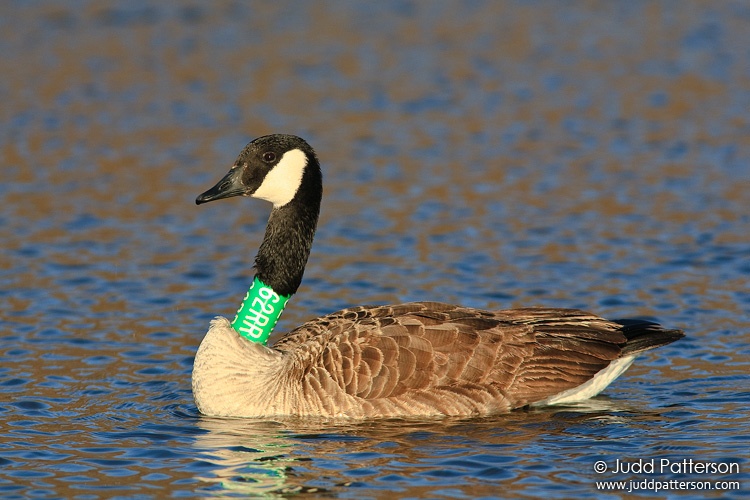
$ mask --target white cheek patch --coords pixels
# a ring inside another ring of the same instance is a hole
[[[251,196],[271,202],[276,207],[284,206],[292,200],[296,194],[300,186],[305,168],[307,164],[307,157],[304,152],[298,149],[293,149],[285,153],[275,167],[268,173],[259,187]]]

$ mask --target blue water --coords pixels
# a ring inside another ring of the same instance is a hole
[[[660,481],[660,496],[737,498],[748,495],[750,371],[750,127],[747,111],[750,107],[750,8],[743,2],[666,2],[590,3],[506,2],[248,3],[82,2],[5,2],[0,9],[0,154],[3,176],[0,195],[0,497],[127,498],[288,496],[436,498],[516,497],[617,498],[644,480]],[[251,261],[262,236],[269,207],[256,200],[235,199],[196,208],[194,198],[222,176],[248,140],[273,131],[302,135],[316,148],[324,168],[325,192],[321,223],[303,284],[276,330],[349,305],[432,299],[494,309],[528,304],[583,308],[608,317],[647,317],[686,331],[687,338],[647,354],[600,396],[585,405],[522,411],[490,418],[347,422],[298,420],[258,421],[201,417],[191,399],[190,380],[193,356],[212,316],[233,314],[252,277]],[[616,465],[651,462],[678,467],[639,473],[615,473]],[[727,472],[707,473],[679,469],[689,459],[727,468]],[[596,489],[599,480],[626,481],[611,492]],[[691,482],[691,489],[663,490],[670,480]],[[654,483],[635,494],[654,496]]]

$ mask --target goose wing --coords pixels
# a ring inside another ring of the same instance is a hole
[[[505,390],[512,396],[513,407],[524,406],[578,386],[593,378],[596,374],[622,355],[628,338],[621,332],[622,325],[576,309],[542,308],[522,308],[495,312],[495,317],[515,325],[523,325],[529,329],[527,336],[532,348],[518,365]]]
[[[349,308],[305,323],[277,342],[274,348],[291,353],[306,390],[327,407],[325,399],[337,393],[372,402],[387,399],[395,403],[425,405],[439,409],[439,413],[463,413],[465,409],[442,408],[447,404],[468,404],[478,411],[483,410],[477,405],[486,405],[500,411],[532,403],[584,383],[619,356],[627,340],[620,330],[620,325],[578,310],[529,308],[492,312],[432,302],[421,302],[390,306]],[[455,396],[453,401],[446,401],[446,395]],[[330,405],[341,406],[341,402],[334,402]]]

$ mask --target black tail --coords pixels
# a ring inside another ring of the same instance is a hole
[[[685,336],[683,331],[676,329],[665,329],[660,325],[651,321],[634,319],[618,319],[613,321],[623,326],[621,330],[627,339],[627,342],[622,351],[622,356],[635,354],[666,345],[682,338]]]

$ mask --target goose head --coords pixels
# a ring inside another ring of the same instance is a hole
[[[315,183],[315,178],[320,178],[320,168],[314,151],[303,139],[292,135],[276,134],[257,138],[248,144],[242,151],[228,173],[213,187],[197,197],[196,204],[237,196],[248,196],[271,202],[275,208],[280,208],[290,203],[304,185],[308,196],[322,191],[319,180]]]

